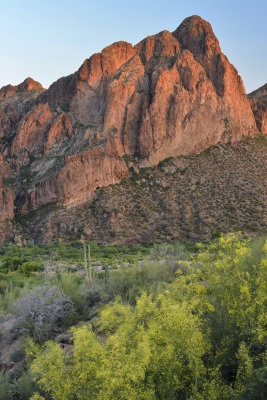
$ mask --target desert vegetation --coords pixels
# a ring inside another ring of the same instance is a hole
[[[2,247],[0,256],[1,274],[1,325],[0,350],[1,354],[0,399],[47,399],[60,400],[83,399],[156,399],[215,399],[265,399],[267,379],[265,343],[267,337],[265,327],[267,247],[265,238],[250,239],[242,237],[238,234],[219,236],[209,243],[186,243],[152,244],[144,246],[106,246],[91,242],[84,246],[79,242],[27,247],[8,245]]]

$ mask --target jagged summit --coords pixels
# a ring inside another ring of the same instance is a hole
[[[4,86],[0,89],[0,99],[4,99],[8,97],[12,96],[19,92],[30,91],[43,91],[44,89],[40,83],[29,77],[23,81],[23,82],[18,85],[11,85],[11,84]]]
[[[197,15],[193,15],[184,19],[173,33],[175,36],[179,36],[179,32],[180,34],[185,32],[191,35],[197,36],[210,35],[215,37],[215,35],[212,28],[210,23],[199,16]]]
[[[0,102],[0,153],[2,157],[0,175],[5,181],[10,180],[14,183],[6,187],[2,183],[0,220],[11,219],[51,203],[66,207],[78,207],[91,202],[97,189],[117,183],[130,176],[133,169],[138,171],[140,167],[153,167],[166,158],[196,154],[218,143],[236,144],[244,137],[257,135],[255,119],[241,79],[236,70],[223,53],[209,23],[196,15],[185,19],[172,34],[166,30],[146,38],[134,46],[124,41],[116,42],[85,60],[79,70],[54,82],[47,90],[43,90],[41,85],[29,78],[20,85],[2,88],[2,97],[25,90],[26,95],[12,97],[13,101]]]
[[[28,77],[20,84],[17,87],[19,91],[28,90],[42,90],[44,89],[42,85],[41,84],[30,77]]]
[[[206,21],[199,16],[193,14],[193,16],[186,18],[173,33],[173,34],[181,43],[184,48],[188,49],[195,55],[199,55],[202,53],[206,53],[210,51],[214,53],[220,52],[220,48],[218,40],[215,35],[211,26],[209,22]]]

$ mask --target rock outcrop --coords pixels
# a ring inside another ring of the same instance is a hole
[[[10,188],[5,186],[5,183],[8,178],[10,178],[11,174],[11,169],[8,163],[4,161],[3,157],[0,153],[0,221],[4,221],[6,219],[10,219],[14,217],[14,195],[11,189]]]
[[[11,169],[8,163],[4,159],[0,153],[0,242],[6,238],[11,236],[13,231],[10,228],[8,221],[12,220],[14,217],[14,208],[15,194],[13,190],[9,187],[6,184],[11,175]]]
[[[42,91],[43,89],[42,85],[38,82],[29,77],[28,77],[20,84],[16,86],[10,85],[5,86],[0,89],[0,100],[6,99],[11,96],[13,96],[16,94],[21,93],[27,91]]]
[[[263,86],[249,94],[248,97],[250,100],[252,110],[256,121],[257,127],[262,134],[267,134],[267,84],[263,85]]]
[[[8,85],[0,90],[0,152],[5,158],[2,175],[4,179],[2,186],[2,220],[22,215],[51,203],[74,207],[90,202],[96,189],[117,183],[131,174],[130,160],[134,160],[135,168],[155,166],[165,158],[196,154],[219,142],[233,144],[238,143],[243,137],[256,136],[259,117],[256,122],[241,79],[236,70],[221,51],[218,41],[209,23],[197,16],[193,16],[184,20],[174,32],[164,31],[146,38],[136,45],[121,41],[113,44],[86,60],[77,72],[55,82],[45,91],[39,83],[29,78],[17,86]]]

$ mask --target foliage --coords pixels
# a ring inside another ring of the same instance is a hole
[[[266,274],[267,246],[260,242],[254,244],[254,248],[249,248],[249,240],[240,241],[238,236],[232,234],[212,242],[209,247],[194,257],[191,263],[187,263],[188,273],[179,277],[173,287],[177,301],[181,301],[186,298],[190,302],[196,302],[195,312],[202,318],[204,328],[209,334],[213,350],[212,356],[214,365],[222,365],[222,376],[228,381],[234,381],[238,366],[237,359],[232,355],[237,353],[242,342],[251,347],[251,351],[258,352],[263,347],[264,327],[266,321],[264,317],[266,294],[265,288]]]
[[[137,295],[140,296],[143,291],[153,294],[157,292],[159,288],[164,286],[164,283],[169,283],[175,278],[175,269],[172,264],[168,264],[167,262],[153,261],[147,260],[143,263],[132,266],[130,268],[126,265],[122,265],[120,269],[112,272],[109,277],[106,289],[111,299],[114,299],[116,296],[120,296],[122,300],[135,305]]]
[[[36,380],[42,389],[54,399],[123,399],[165,400],[169,399],[208,400],[263,399],[267,383],[266,361],[264,344],[266,319],[265,315],[266,289],[267,245],[261,239],[251,244],[249,240],[241,241],[238,235],[229,235],[217,239],[208,246],[199,245],[199,250],[190,261],[180,261],[180,267],[177,271],[177,277],[166,286],[157,286],[157,290],[150,293],[142,293],[133,303],[130,297],[125,296],[104,307],[100,314],[99,320],[94,323],[95,330],[89,325],[73,329],[74,341],[73,354],[63,352],[57,343],[49,342],[42,347],[32,345],[33,351],[27,351],[31,358],[31,367]],[[131,275],[133,285],[140,272]],[[148,276],[145,272],[139,283]],[[146,290],[145,285],[138,287]]]
[[[25,357],[25,352],[24,348],[17,348],[11,352],[9,357],[10,361],[16,363],[22,361]]]
[[[28,400],[37,388],[32,381],[32,377],[29,371],[25,371],[17,380],[10,374],[0,373],[0,400]]]
[[[25,247],[20,247],[13,244],[8,244],[0,248],[0,265],[3,268],[10,268],[17,269],[18,266],[24,262],[29,261],[42,262],[46,260],[54,261],[83,262],[84,258],[83,249],[83,244],[79,241],[75,241],[70,243],[54,243],[37,246],[33,245]],[[137,245],[139,246],[132,245],[126,246],[106,245],[90,241],[88,244],[90,244],[92,261],[105,262],[103,261],[113,259],[114,257],[123,261],[128,261],[133,255],[135,259],[148,255],[151,245]]]
[[[12,305],[15,300],[23,296],[25,292],[30,290],[35,287],[43,283],[44,277],[40,275],[34,275],[26,276],[15,271],[7,274],[0,274],[0,312],[7,314],[11,312]]]
[[[30,276],[32,272],[33,272],[37,271],[40,267],[40,264],[32,261],[27,261],[29,262],[25,262],[20,265],[19,264],[18,271],[26,276]]]
[[[117,302],[103,311],[101,321],[101,327],[106,332],[115,331],[103,344],[90,327],[85,326],[74,330],[74,352],[73,357],[64,355],[58,345],[52,342],[47,343],[45,349],[37,356],[32,365],[32,370],[39,378],[38,382],[41,388],[50,391],[54,399],[69,400],[74,398],[87,399],[89,395],[96,399],[116,399],[120,398],[135,399],[154,399],[156,394],[163,399],[171,398],[176,394],[182,396],[190,389],[194,391],[198,384],[198,379],[203,373],[203,364],[201,358],[205,351],[205,343],[196,318],[190,312],[186,305],[173,305],[168,298],[160,295],[154,303],[151,296],[143,294],[139,299],[135,309]]]
[[[56,286],[47,287],[46,285],[37,288],[27,293],[20,299],[13,304],[13,315],[15,315],[16,320],[14,330],[17,333],[30,335],[38,342],[42,342],[47,339],[58,333],[62,330],[62,325],[67,317],[71,315],[73,308],[73,304],[69,297],[64,294],[65,293]]]

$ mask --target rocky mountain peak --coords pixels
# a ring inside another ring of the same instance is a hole
[[[220,52],[220,48],[218,40],[215,35],[211,26],[209,22],[206,21],[199,16],[193,14],[193,16],[186,18],[173,33],[173,34],[180,42],[182,44],[183,48],[188,49],[196,56],[209,53],[209,52],[216,53]]]
[[[18,91],[23,91],[38,90],[42,90],[44,89],[42,85],[41,84],[30,77],[27,77],[22,83],[17,86]]]
[[[244,137],[257,135],[255,119],[241,79],[236,70],[221,51],[218,41],[209,23],[197,15],[185,19],[173,33],[166,30],[146,38],[134,46],[124,41],[114,43],[88,58],[76,72],[55,82],[45,91],[38,82],[28,78],[18,86],[6,86],[0,90],[0,150],[5,160],[0,171],[0,181],[13,182],[12,187],[2,186],[2,197],[5,201],[7,211],[2,210],[2,219],[12,218],[14,213],[19,216],[51,203],[66,207],[79,207],[91,201],[97,189],[121,182],[130,175],[133,168],[136,172],[141,167],[152,167],[169,157],[191,156],[219,143],[236,144]]]
[[[19,92],[32,91],[43,91],[44,89],[40,83],[36,81],[29,77],[23,81],[23,82],[18,85],[10,85],[3,86],[0,90],[0,100],[3,99],[7,98],[14,95]]]

